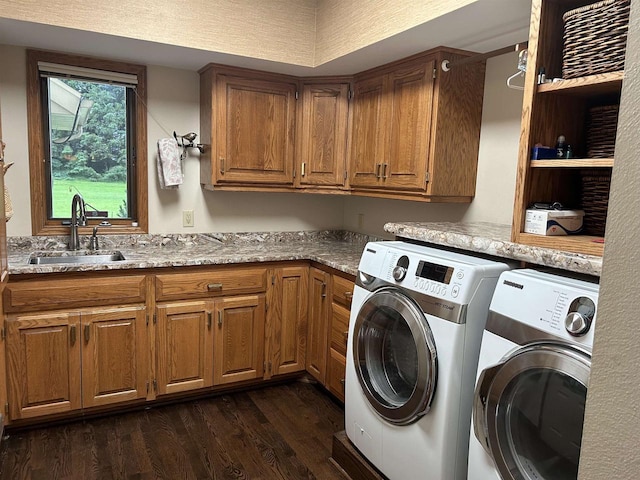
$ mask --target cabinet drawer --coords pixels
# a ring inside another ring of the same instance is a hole
[[[333,301],[342,305],[350,309],[353,294],[354,286],[354,282],[348,279],[334,275],[333,278]]]
[[[328,376],[327,389],[343,402],[345,398],[345,385],[346,363],[345,357],[337,352],[333,349],[330,349],[330,353],[328,371]]]
[[[346,355],[347,342],[347,338],[349,326],[349,318],[350,312],[345,308],[337,304],[333,303],[332,306],[331,331],[330,338],[330,347],[343,355]]]
[[[266,291],[266,268],[254,268],[214,269],[205,272],[189,273],[162,274],[156,276],[156,301],[209,297],[214,296],[257,293]]]
[[[131,303],[141,303],[145,301],[145,275],[136,275],[134,276],[110,277],[87,277],[67,279],[38,280],[10,283],[6,286],[4,294],[4,312],[17,312],[46,310],[60,308],[71,308],[95,305],[117,305]]]

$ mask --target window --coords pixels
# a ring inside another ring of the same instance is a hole
[[[91,226],[106,220],[113,226],[104,233],[139,233],[147,231],[147,221],[146,83],[146,70],[144,66],[41,51],[28,51],[28,111],[31,182],[32,228],[34,235],[68,234],[72,197],[79,193],[86,203],[87,234]]]

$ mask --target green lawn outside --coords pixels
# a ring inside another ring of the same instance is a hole
[[[83,197],[86,203],[90,204],[95,208],[99,210],[105,210],[109,212],[109,218],[117,217],[120,207],[126,199],[126,182],[99,182],[87,180],[65,180],[53,179],[53,218],[70,218],[71,214],[71,202],[74,195],[79,191]],[[87,206],[87,211],[92,210]]]

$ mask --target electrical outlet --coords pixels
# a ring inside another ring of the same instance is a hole
[[[193,210],[184,210],[183,213],[183,227],[194,227],[194,215]]]
[[[364,224],[364,214],[360,213],[358,214],[357,215],[357,227],[360,229],[362,229]]]

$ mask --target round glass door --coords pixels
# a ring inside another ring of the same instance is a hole
[[[377,291],[363,303],[356,319],[353,346],[353,352],[358,380],[369,402],[379,415],[394,424],[409,424],[429,410],[435,389],[437,372],[436,348],[431,331],[424,314],[414,302],[395,288],[384,288]]]
[[[577,478],[585,406],[590,365],[590,355],[566,345],[545,344],[526,347],[512,355],[488,377],[481,376],[480,382],[489,383],[483,412],[474,411],[474,415],[484,415],[486,440],[483,444],[487,446],[503,479],[567,480]]]

